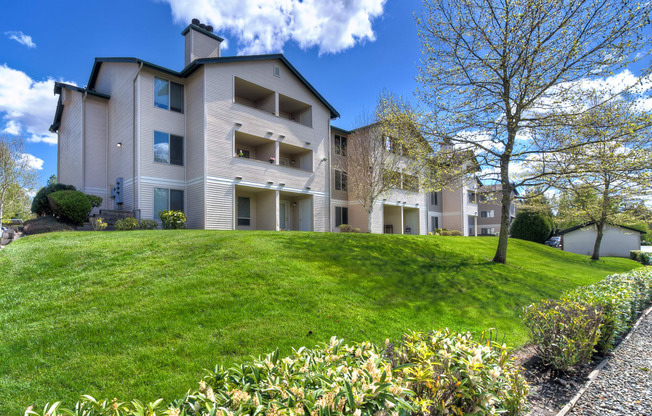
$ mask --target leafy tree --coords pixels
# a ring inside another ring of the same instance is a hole
[[[650,37],[642,32],[649,23],[649,5],[641,0],[426,0],[417,22],[423,57],[420,67],[420,97],[430,110],[427,115],[428,135],[451,144],[458,150],[472,150],[490,179],[502,185],[501,229],[494,262],[505,263],[507,259],[509,210],[513,188],[542,184],[541,177],[512,175],[513,164],[565,148],[560,143],[534,140],[536,130],[542,126],[552,126],[569,123],[568,117],[559,117],[552,110],[564,109],[563,103],[577,95],[578,83],[599,79],[649,53]],[[571,107],[564,116],[576,110]]]
[[[37,180],[37,175],[24,151],[23,139],[17,138],[10,139],[6,138],[0,138],[0,219],[2,219],[4,214],[4,210],[7,205],[17,203],[25,194],[25,190],[31,190]]]
[[[546,213],[538,211],[532,211],[527,209],[525,210],[519,210],[510,227],[510,231],[511,237],[539,243],[543,243],[551,236],[553,229],[553,224],[551,219]]]
[[[56,175],[52,174],[48,179],[46,183],[47,186],[54,185],[58,183],[58,180]]]
[[[559,210],[560,216],[568,222],[584,223],[589,222],[595,223],[597,233],[592,256],[594,260],[599,259],[599,253],[605,225],[609,223],[627,224],[637,220],[626,208],[627,202],[641,196],[648,190],[652,174],[652,114],[645,111],[640,111],[637,103],[624,99],[618,99],[585,112],[579,119],[579,122],[566,128],[557,128],[550,132],[558,142],[568,144],[568,148],[564,151],[548,155],[544,162],[533,163],[537,172],[554,172],[546,178],[551,185],[562,191]],[[577,140],[592,143],[581,147],[571,147]]]

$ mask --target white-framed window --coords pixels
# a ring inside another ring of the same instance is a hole
[[[184,89],[183,85],[162,78],[154,77],[154,106],[163,109],[177,112],[184,113]]]
[[[468,191],[468,203],[475,204],[476,202],[476,192],[472,191]]]
[[[346,191],[347,191],[348,187],[348,182],[347,173],[343,171],[337,170],[336,169],[334,173],[335,175],[335,190]]]
[[[484,235],[491,235],[495,234],[495,228],[491,227],[493,228],[482,228],[481,230],[481,234]]]
[[[436,216],[431,216],[431,230],[429,231],[434,232],[439,228],[439,224],[438,217]]]
[[[159,219],[159,212],[171,210],[174,211],[184,211],[184,194],[183,190],[179,190],[164,188],[154,188],[154,217]]]
[[[481,211],[481,215],[479,215],[483,218],[494,218],[494,210],[488,210],[486,211]]]
[[[183,166],[183,137],[157,131],[154,131],[154,162],[175,165]]]
[[[251,226],[251,199],[248,197],[238,197],[237,202],[237,225],[242,226]]]
[[[438,193],[436,192],[432,192],[430,196],[430,201],[431,205],[435,205],[434,206],[438,205]]]

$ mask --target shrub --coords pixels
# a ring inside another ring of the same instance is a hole
[[[630,253],[630,257],[631,259],[639,262],[644,265],[652,265],[652,253],[646,252],[639,250],[631,250]]]
[[[118,414],[223,415],[315,415],[328,416],[351,415],[359,416],[424,414],[427,410],[444,409],[439,414],[495,414],[516,415],[524,409],[527,387],[505,348],[490,340],[473,341],[469,334],[450,334],[447,330],[429,334],[414,333],[403,337],[396,347],[387,341],[385,349],[369,342],[348,345],[334,336],[328,344],[312,349],[302,347],[283,359],[277,351],[227,369],[219,365],[201,381],[198,389],[166,405],[161,399],[146,405],[136,400],[126,403],[104,400],[96,400],[89,396],[82,396],[82,401],[75,406],[75,412],[70,412],[59,404],[48,406],[40,413],[33,411],[34,415],[65,413],[105,416]],[[417,392],[408,390],[412,385]]]
[[[93,227],[94,231],[101,231],[105,230],[108,224],[106,222],[105,223],[101,217],[99,217],[95,219],[91,219],[91,223]]]
[[[145,219],[140,221],[140,229],[145,230],[154,230],[158,228],[158,223],[153,220]]]
[[[451,236],[451,231],[446,230],[442,230],[444,231],[441,231],[441,236]]]
[[[136,230],[140,227],[139,221],[132,217],[128,217],[119,220],[115,222],[114,228],[119,231],[129,231]]]
[[[398,364],[402,366],[398,378],[407,380],[415,396],[409,400],[418,406],[421,414],[431,415],[494,414],[518,415],[525,410],[528,388],[522,375],[510,359],[510,353],[505,345],[501,345],[483,334],[478,341],[473,340],[470,334],[450,333],[447,329],[427,334],[415,333],[404,335],[394,352],[390,344],[388,355],[397,357]]]
[[[589,361],[599,337],[602,314],[602,306],[566,300],[547,300],[525,307],[523,316],[524,322],[529,330],[532,342],[544,364],[558,370],[566,370],[575,365],[585,363]]]
[[[451,236],[461,236],[464,234],[460,231],[456,230],[452,230],[450,233]]]
[[[40,216],[45,215],[52,215],[53,213],[48,200],[47,196],[52,193],[59,191],[66,190],[77,190],[73,185],[57,184],[53,184],[44,187],[39,190],[35,196],[32,202],[31,208],[31,212],[36,214]]]
[[[510,232],[511,237],[539,243],[544,243],[550,236],[552,234],[553,226],[551,219],[543,213],[526,210],[521,210],[517,212],[516,216],[511,225]]]
[[[342,224],[338,227],[340,230],[340,232],[345,233],[359,233],[360,231],[360,229],[359,228],[355,228],[350,225],[346,224]]]
[[[182,229],[186,228],[187,219],[185,215],[182,211],[160,211],[159,216],[162,222],[163,229]]]
[[[98,196],[89,194],[85,194],[87,198],[88,198],[92,208],[96,208],[101,206],[103,200],[104,199]]]
[[[61,221],[75,225],[82,225],[84,221],[86,221],[91,210],[91,203],[85,194],[79,191],[69,190],[64,190],[48,194],[47,198],[50,204],[50,207],[54,215],[58,217]]]

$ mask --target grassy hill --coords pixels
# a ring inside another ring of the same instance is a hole
[[[585,257],[518,240],[510,241],[508,266],[490,262],[498,240],[486,238],[275,232],[140,231],[92,233],[66,232],[21,238],[0,253],[0,415],[19,415],[27,405],[57,400],[73,403],[82,394],[111,398],[150,400],[160,396],[170,400],[195,386],[205,370],[219,363],[229,364],[280,347],[284,354],[294,347],[326,341],[334,334],[349,341],[391,339],[408,330],[426,330],[447,327],[457,330],[480,331],[494,326],[514,346],[526,342],[526,332],[518,317],[523,306],[537,300],[557,296],[564,290],[598,281],[606,275],[638,267],[632,260],[609,258],[594,263]]]

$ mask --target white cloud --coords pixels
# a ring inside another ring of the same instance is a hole
[[[301,48],[319,47],[319,54],[334,53],[353,47],[356,43],[376,40],[371,21],[383,14],[385,0],[202,0],[161,0],[170,4],[175,21],[186,23],[195,17],[213,26],[218,32],[227,31],[238,38],[239,48],[238,52],[242,54],[257,54],[282,51],[284,44],[289,41],[296,41]]]
[[[44,160],[37,157],[33,155],[27,153],[23,153],[22,157],[32,169],[38,170],[42,170],[43,168]]]
[[[5,64],[0,66],[0,127],[4,133],[15,135],[21,135],[30,142],[42,142],[50,144],[57,144],[57,135],[47,131],[53,120],[58,98],[53,92],[54,86],[54,79],[49,79],[42,81],[34,81],[24,72],[10,68]]]
[[[36,45],[33,41],[31,36],[25,34],[20,31],[7,31],[9,32],[5,32],[5,35],[21,44],[28,47],[29,48],[34,48],[37,46]]]

